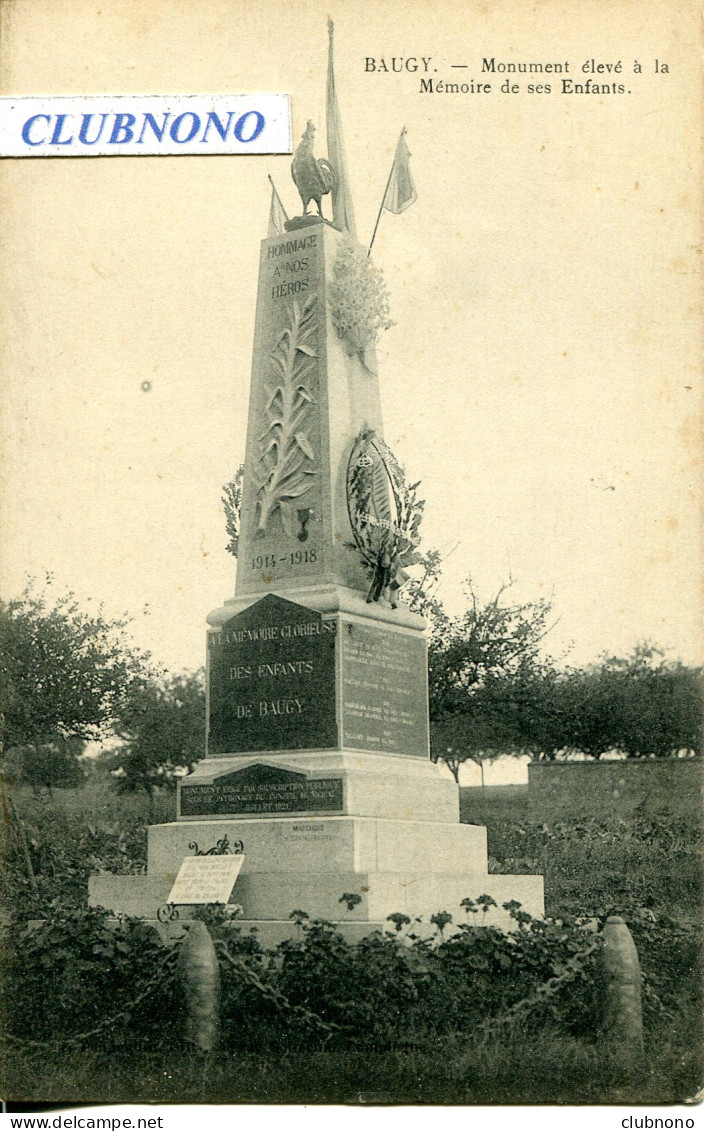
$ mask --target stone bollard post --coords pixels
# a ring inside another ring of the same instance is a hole
[[[601,953],[605,975],[605,989],[604,1030],[608,1038],[619,1044],[623,1050],[636,1054],[643,1049],[643,1033],[641,991],[641,971],[636,947],[629,928],[620,916],[611,916],[607,919],[603,932],[604,947]]]
[[[219,1031],[220,976],[217,957],[212,939],[205,923],[194,919],[180,944],[177,966],[177,977],[181,988],[183,1011],[183,1039],[204,1054],[209,1053],[217,1042]]]

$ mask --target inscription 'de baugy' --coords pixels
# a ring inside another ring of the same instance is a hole
[[[210,683],[209,752],[214,754],[266,750],[330,748],[338,745],[335,705],[335,622],[323,620],[320,614],[273,595],[268,595],[225,624],[220,634],[211,638],[209,676]]]

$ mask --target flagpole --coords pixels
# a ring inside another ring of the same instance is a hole
[[[288,220],[289,218],[287,213],[276,188],[272,178],[270,174],[267,174],[269,180],[273,191],[284,214],[285,219]]]
[[[339,106],[335,87],[334,68],[334,26],[332,20],[328,17],[329,44],[328,49],[328,64],[326,88],[326,132],[328,153],[327,157],[336,174],[336,181],[332,189],[333,225],[343,232],[348,232],[353,239],[357,239],[355,219],[348,174]]]
[[[394,158],[382,199],[381,205],[379,211],[366,257],[370,256],[373,244],[379,224],[381,216],[384,206],[384,202],[390,185],[394,170],[396,158],[394,154]]]

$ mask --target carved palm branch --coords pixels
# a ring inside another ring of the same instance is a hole
[[[306,382],[313,369],[317,355],[315,348],[316,321],[314,316],[317,296],[312,296],[302,306],[296,299],[289,311],[288,326],[283,330],[271,355],[276,384],[269,387],[264,413],[267,426],[259,438],[258,485],[257,495],[258,513],[257,537],[264,536],[273,513],[279,508],[286,526],[293,504],[310,490],[318,470],[313,466],[316,456],[306,429],[311,406],[316,402]]]

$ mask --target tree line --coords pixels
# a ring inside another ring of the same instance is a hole
[[[457,779],[462,762],[469,759],[481,764],[502,754],[527,754],[539,761],[580,753],[595,759],[614,749],[630,759],[702,754],[703,669],[669,659],[654,645],[641,644],[625,657],[606,656],[583,668],[561,665],[545,655],[544,641],[554,623],[552,601],[543,599],[521,603],[513,600],[511,583],[502,585],[488,601],[481,601],[468,583],[466,608],[459,616],[449,616],[434,594],[439,571],[439,555],[425,555],[421,579],[411,584],[406,598],[429,622],[429,699],[432,758],[446,763]],[[205,694],[203,671],[167,673],[129,640],[129,617],[109,618],[101,607],[82,610],[72,593],[54,593],[50,577],[42,589],[31,583],[19,597],[0,604],[0,738],[5,771],[35,786],[76,785],[83,776],[81,756],[88,741],[105,741],[107,748],[100,760],[121,790],[150,789],[171,783],[204,756]]]
[[[73,593],[55,593],[50,576],[41,588],[32,581],[18,598],[0,603],[0,746],[6,774],[40,788],[78,785],[84,775],[81,757],[88,742],[105,742],[107,748],[100,761],[120,790],[150,789],[173,782],[177,773],[189,770],[204,755],[205,695],[203,671],[168,673],[154,663],[150,654],[135,647],[129,633],[131,617],[109,617],[100,605],[91,611],[81,609]]]

